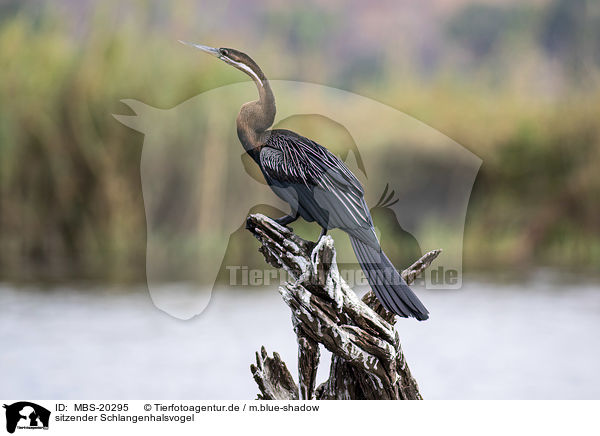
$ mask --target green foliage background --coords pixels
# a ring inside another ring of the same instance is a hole
[[[346,5],[342,2],[313,2],[290,6],[281,2],[175,2],[87,3],[67,2],[49,3],[8,1],[0,5],[0,279],[13,281],[58,280],[143,281],[146,233],[138,164],[144,137],[117,122],[110,114],[127,112],[119,99],[134,98],[165,109],[208,89],[246,79],[238,72],[190,52],[175,41],[182,38],[211,45],[235,47],[252,54],[271,78],[315,82],[341,88],[379,100],[422,121],[456,140],[484,160],[470,202],[466,228],[464,259],[466,271],[551,266],[596,272],[600,266],[600,75],[600,7],[598,2],[557,0],[523,3],[433,2],[430,9],[411,17],[396,3]],[[237,256],[256,248],[251,239]],[[235,161],[223,177],[236,177]]]

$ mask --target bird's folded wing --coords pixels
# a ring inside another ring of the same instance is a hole
[[[274,130],[260,153],[260,160],[266,177],[295,189],[298,194],[298,200],[304,208],[313,211],[321,210],[314,218],[325,228],[340,228],[357,237],[372,246],[380,246],[372,229],[372,220],[367,206],[364,200],[364,191],[359,181],[339,158],[320,145],[309,139],[285,130]]]

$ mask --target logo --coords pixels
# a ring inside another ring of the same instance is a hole
[[[304,184],[277,188],[282,197],[273,192],[256,162],[244,150],[237,136],[235,121],[243,103],[257,98],[254,82],[242,82],[210,90],[168,109],[159,109],[135,100],[122,100],[134,114],[114,116],[118,121],[144,135],[140,172],[147,226],[146,257],[147,286],[154,304],[166,313],[181,319],[189,319],[203,312],[210,302],[215,283],[231,285],[231,277],[244,286],[277,278],[277,271],[265,273],[263,257],[249,244],[254,242],[245,229],[245,220],[249,213],[262,213],[275,219],[298,209],[298,192],[304,192]],[[308,83],[272,80],[270,84],[278,102],[273,128],[294,131],[326,147],[344,163],[363,186],[365,206],[376,205],[370,211],[383,250],[397,269],[407,267],[424,252],[442,247],[445,255],[435,262],[442,270],[427,269],[423,277],[425,289],[459,289],[462,285],[462,255],[464,226],[472,187],[481,164],[481,159],[442,133],[395,109],[373,100],[339,89]],[[318,214],[343,221],[347,215],[354,216],[354,208],[336,210],[337,195],[318,187],[313,192]],[[352,273],[361,271],[347,235],[335,235],[338,264],[351,265]],[[344,184],[324,167],[319,179]],[[299,220],[295,230],[301,231],[306,220]],[[265,156],[274,166],[279,158]]]
[[[22,401],[7,405],[2,405],[6,410],[6,430],[10,433],[14,433],[16,429],[48,429],[49,421],[51,412],[43,407],[31,402]]]

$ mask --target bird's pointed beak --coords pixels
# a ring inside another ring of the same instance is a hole
[[[180,43],[194,47],[203,51],[216,57],[220,56],[219,50],[215,48],[198,44],[196,44],[189,42],[179,40]]]

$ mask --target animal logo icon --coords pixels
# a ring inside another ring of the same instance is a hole
[[[290,206],[276,197],[241,149],[232,120],[236,120],[241,104],[256,98],[256,90],[252,83],[241,82],[206,91],[170,109],[159,109],[135,100],[122,100],[131,114],[114,116],[118,121],[144,135],[140,166],[141,184],[147,225],[146,266],[147,285],[154,304],[160,309],[180,319],[189,319],[201,313],[207,307],[227,253],[236,251],[231,239],[237,231],[245,238],[250,238],[243,230],[246,216],[259,205],[286,214]],[[383,197],[373,213],[374,224],[382,230],[381,244],[394,259],[394,233],[406,235],[414,252],[440,248],[440,234],[445,235],[441,264],[445,270],[458,271],[459,279],[451,284],[437,284],[426,272],[425,285],[428,289],[460,288],[462,264],[462,240],[467,208],[472,187],[482,161],[477,156],[440,132],[397,110],[371,99],[338,89],[310,83],[274,80],[269,83],[279,98],[274,126],[289,127],[285,120],[295,117],[296,127],[305,121],[318,127],[315,116],[331,120],[346,130],[353,143],[343,149],[335,150],[336,139],[320,138],[314,133],[331,129],[315,129],[306,133],[322,142],[341,158],[363,185],[367,204],[375,204],[387,185],[396,195]],[[337,260],[346,263],[357,261],[340,256]],[[407,266],[401,258],[399,266]]]
[[[6,429],[8,433],[14,433],[17,428],[22,429],[48,429],[50,416],[51,412],[47,409],[35,403],[25,401],[21,401],[8,405],[4,405],[6,417]]]

